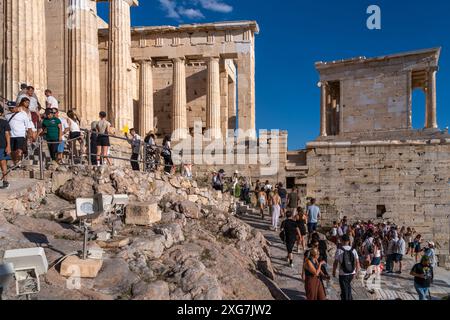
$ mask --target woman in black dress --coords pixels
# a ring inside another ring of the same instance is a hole
[[[307,233],[306,223],[307,219],[304,211],[302,207],[298,207],[297,209],[296,222],[298,227],[300,231],[300,235],[297,238],[297,251],[300,252],[300,245],[301,247],[304,252],[305,248],[305,240],[304,238]]]
[[[298,227],[296,222],[293,218],[294,216],[292,212],[288,211],[286,214],[286,220],[284,220],[281,226],[282,233],[283,231],[284,233],[284,237],[288,255],[287,260],[288,258],[289,265],[292,269],[293,265],[293,249],[299,235],[300,235],[300,231]]]

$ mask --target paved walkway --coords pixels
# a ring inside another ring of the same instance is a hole
[[[287,255],[285,246],[280,239],[278,233],[270,230],[271,222],[267,211],[265,220],[262,220],[258,211],[252,208],[248,208],[244,214],[239,215],[239,218],[246,222],[253,227],[261,231],[269,242],[273,266],[276,273],[276,277],[275,281],[287,296],[292,300],[305,300],[304,282],[301,279],[301,269],[303,261],[303,252],[297,253],[295,247],[294,262],[294,268],[289,267],[287,261]],[[362,279],[355,279],[352,284],[353,292],[353,296],[355,300],[417,300],[418,297],[414,288],[413,280],[409,273],[415,262],[411,257],[406,257],[404,263],[403,274],[382,275],[377,284],[374,280],[374,289],[371,293],[366,284]],[[435,281],[431,289],[432,299],[440,299],[446,296],[450,295],[450,271],[438,267],[435,271]],[[330,286],[327,291],[328,299],[333,300],[339,300],[340,291],[339,287],[338,278],[331,279]],[[333,257],[329,257],[329,263],[328,270],[332,270]]]

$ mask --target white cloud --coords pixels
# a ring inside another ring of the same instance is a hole
[[[177,7],[176,1],[174,0],[159,0],[160,3],[163,10],[167,12],[167,17],[177,19],[181,18],[180,17],[180,16],[176,9]]]
[[[215,12],[224,13],[229,13],[233,11],[233,7],[224,2],[224,0],[159,0],[162,9],[166,12],[166,16],[178,20],[182,20],[182,18],[186,18],[191,20],[195,20],[204,19],[205,15],[203,14],[202,9]]]
[[[178,9],[177,7],[177,12],[182,16],[186,17],[192,20],[197,19],[204,19],[205,17],[202,12],[198,9],[189,8],[179,7]]]
[[[205,9],[212,11],[223,13],[229,13],[233,11],[233,7],[224,2],[220,0],[199,0],[202,7]]]

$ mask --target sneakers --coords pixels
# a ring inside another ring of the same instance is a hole
[[[9,189],[10,185],[8,181],[3,181],[3,187],[0,189]]]

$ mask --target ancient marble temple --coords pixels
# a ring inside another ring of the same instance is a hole
[[[130,8],[139,5],[138,0],[105,0],[109,5],[109,25],[97,15],[97,0],[62,0],[58,1],[36,0],[3,0],[0,4],[0,95],[12,100],[17,96],[21,82],[33,85],[42,101],[45,89],[50,88],[60,102],[62,110],[75,110],[86,124],[97,119],[99,111],[107,111],[108,117],[116,128],[120,129],[126,126],[137,128],[142,135],[154,129],[161,136],[177,131],[175,139],[185,137],[193,131],[195,121],[201,121],[205,130],[209,130],[214,137],[225,135],[228,129],[236,129],[238,123],[240,129],[252,132],[255,128],[255,36],[259,31],[258,23],[251,21],[185,25],[177,27],[131,27]]]

